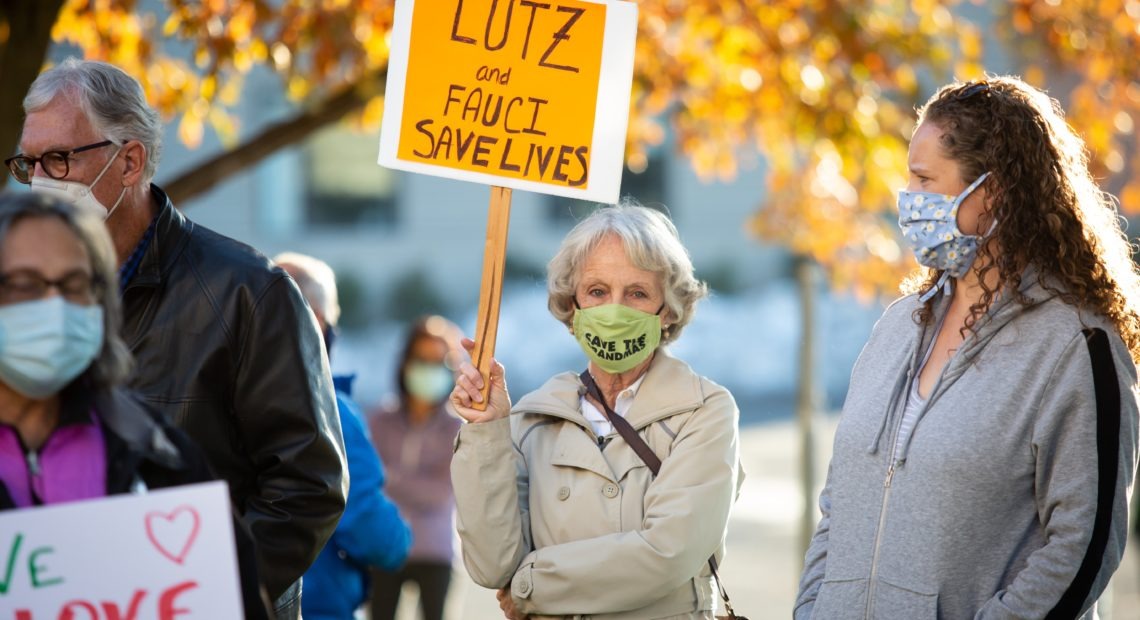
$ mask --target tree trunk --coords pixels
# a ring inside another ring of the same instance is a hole
[[[288,119],[269,126],[232,149],[221,152],[164,184],[164,188],[175,204],[183,204],[194,197],[206,192],[225,180],[257,163],[284,148],[299,143],[320,129],[363,107],[372,97],[382,93],[386,77],[386,69],[370,73],[363,78],[328,98]]]
[[[820,402],[818,383],[816,379],[816,341],[817,266],[811,258],[799,255],[795,260],[795,276],[801,304],[801,339],[799,348],[798,379],[796,402],[796,418],[801,444],[801,493],[804,499],[798,542],[799,556],[801,560],[807,548],[814,530],[816,520],[814,507],[816,481],[814,439],[814,418]]]
[[[0,91],[0,146],[1,160],[16,152],[24,118],[22,103],[28,89],[39,73],[51,43],[51,31],[63,4],[63,0],[0,0],[0,28],[6,28],[6,32],[0,32],[0,83],[3,87]],[[0,189],[7,182],[9,175],[5,173],[0,181]]]

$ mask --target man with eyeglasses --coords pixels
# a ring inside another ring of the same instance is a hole
[[[259,573],[282,618],[300,618],[301,577],[331,535],[344,508],[348,482],[342,438],[327,359],[318,329],[297,287],[287,275],[254,250],[196,224],[181,214],[161,189],[151,183],[160,156],[162,127],[156,113],[147,103],[139,83],[119,69],[106,63],[69,59],[37,77],[23,103],[26,116],[18,154],[5,162],[13,178],[35,190],[56,196],[104,217],[117,254],[124,315],[123,335],[137,362],[130,386],[201,445],[216,473],[228,482],[233,503],[257,545]]]

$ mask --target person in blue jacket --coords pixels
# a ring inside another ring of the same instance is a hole
[[[351,399],[351,385],[355,375],[333,377],[348,464],[350,487],[345,511],[333,535],[303,577],[302,617],[306,620],[351,620],[356,609],[367,600],[371,566],[386,570],[395,570],[403,564],[411,545],[411,531],[393,502],[383,493],[384,475],[381,463],[371,443],[362,413]],[[334,273],[326,263],[310,256],[294,253],[282,253],[273,260],[295,280],[311,309],[325,340],[326,350],[331,350],[340,313]]]

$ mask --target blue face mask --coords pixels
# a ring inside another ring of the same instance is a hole
[[[30,398],[41,399],[55,394],[88,368],[102,348],[104,332],[103,309],[100,305],[84,306],[68,303],[60,295],[43,299],[0,306],[0,381],[12,389]]]
[[[914,252],[917,261],[924,266],[944,272],[937,285],[932,291],[947,283],[949,277],[961,277],[966,274],[975,260],[981,236],[967,235],[961,232],[957,224],[957,214],[962,202],[990,175],[987,171],[957,196],[926,192],[915,192],[900,190],[898,194],[899,225],[904,239]],[[987,234],[992,232],[996,219]],[[924,295],[923,301],[929,297]]]

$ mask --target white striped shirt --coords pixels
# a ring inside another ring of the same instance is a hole
[[[916,374],[908,391],[909,393],[896,438],[892,461],[897,461],[902,452],[902,448],[906,444],[916,425],[920,412],[927,402],[919,394],[919,376],[921,372]]]
[[[934,334],[908,390],[908,396],[894,445],[892,462],[897,462],[902,454],[902,449],[907,443],[914,430],[920,413],[924,408],[928,399],[922,398],[919,392],[920,377],[933,352],[937,337],[943,326],[945,319],[945,315],[939,322]]]

